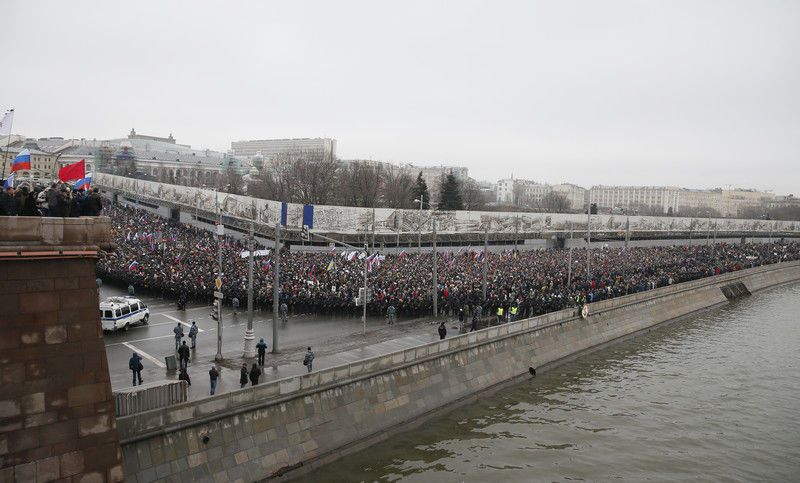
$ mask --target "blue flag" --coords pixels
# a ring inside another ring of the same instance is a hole
[[[15,173],[11,173],[5,181],[3,185],[3,188],[13,187],[15,179]]]

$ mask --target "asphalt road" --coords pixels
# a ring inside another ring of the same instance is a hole
[[[127,330],[104,334],[112,390],[131,386],[131,372],[127,366],[133,351],[142,355],[145,368],[142,374],[146,383],[161,380],[177,380],[177,373],[166,370],[165,356],[176,355],[173,328],[180,322],[186,335],[193,319],[200,329],[197,340],[197,348],[192,351],[189,373],[193,380],[189,399],[195,399],[208,394],[208,370],[214,362],[216,351],[218,323],[210,316],[211,306],[188,305],[186,311],[179,311],[174,300],[150,295],[136,294],[150,309],[150,324],[131,327]],[[306,347],[310,345],[319,356],[314,368],[321,368],[337,360],[320,358],[319,354],[335,352],[340,345],[342,351],[357,345],[361,346],[410,335],[416,345],[435,336],[435,328],[429,331],[423,324],[424,337],[420,341],[415,338],[418,327],[405,324],[386,326],[383,319],[368,319],[367,324],[367,337],[362,339],[362,323],[360,318],[330,318],[310,316],[291,316],[286,327],[278,327],[280,356],[272,356],[272,314],[255,312],[254,318],[255,341],[263,337],[269,346],[262,381],[301,373],[306,370],[301,363]],[[224,361],[217,365],[223,370],[218,392],[225,392],[238,388],[239,368],[243,361],[243,338],[247,323],[246,313],[233,314],[229,306],[223,309],[222,345]],[[122,287],[104,285],[100,290],[100,298],[127,294]],[[368,350],[363,356],[371,355]],[[187,344],[192,344],[186,336]]]

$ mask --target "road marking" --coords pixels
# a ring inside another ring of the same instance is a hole
[[[191,324],[190,324],[165,313],[163,313],[159,315],[162,315],[189,328],[191,328]],[[198,332],[201,333],[205,331],[205,330],[198,327]]]
[[[110,347],[120,345],[124,345],[129,343],[133,343],[147,341],[155,340],[165,338],[169,338],[174,339],[174,335],[166,335],[162,336],[158,336],[147,338],[140,339],[124,342],[120,342],[108,344],[106,344],[106,347]]]
[[[127,342],[122,342],[121,344],[127,347],[133,351],[138,353],[158,366],[162,368],[166,368],[165,364],[156,358]]]

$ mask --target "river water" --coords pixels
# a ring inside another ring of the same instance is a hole
[[[704,481],[800,481],[800,283],[763,292],[600,351],[503,390],[354,455],[350,455],[302,478],[309,481],[505,482],[598,480],[657,481],[695,480]]]

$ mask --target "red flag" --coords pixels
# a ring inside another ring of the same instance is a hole
[[[59,170],[59,179],[63,182],[67,182],[85,178],[85,160],[82,159],[81,161],[65,166]]]

